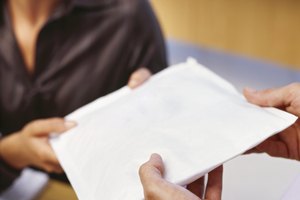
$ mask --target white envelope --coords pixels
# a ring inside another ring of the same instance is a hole
[[[187,63],[183,63],[170,67],[154,76],[142,86],[134,90],[125,87],[116,92],[97,100],[66,117],[67,119],[77,121],[79,126],[50,141],[80,200],[128,200],[143,199],[143,190],[139,180],[138,171],[141,164],[148,160],[152,153],[159,153],[164,159],[166,171],[165,175],[166,179],[177,184],[184,185],[197,179],[216,167],[255,146],[267,138],[295,123],[296,117],[274,108],[262,108],[248,103],[242,95],[238,93],[232,85],[196,62],[190,59]]]

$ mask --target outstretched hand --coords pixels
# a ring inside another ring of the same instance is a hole
[[[49,143],[49,137],[53,132],[60,134],[76,126],[75,122],[66,121],[61,118],[52,118],[46,119],[36,120],[27,124],[23,129],[4,138],[0,142],[0,155],[3,160],[9,165],[14,168],[18,169],[22,169],[29,166],[33,166],[44,170],[48,172],[62,173],[63,171],[57,158],[54,152]]]
[[[256,91],[252,89],[245,89],[244,94],[249,102],[260,106],[267,107],[275,107],[283,110],[300,117],[300,84],[296,83],[284,87],[259,91]],[[286,158],[297,160],[300,160],[300,122],[298,119],[293,125],[280,133],[276,135],[269,138],[259,145],[252,150],[254,152],[264,152],[270,155],[270,156]]]
[[[157,154],[153,154],[148,162],[142,165],[139,172],[141,181],[144,189],[145,200],[200,200],[200,197],[195,194],[187,189],[178,185],[171,183],[167,181],[163,178],[164,169],[164,165],[161,157]],[[206,191],[206,199],[213,200],[217,200],[221,199],[222,183],[222,166],[210,173]],[[201,186],[201,182],[195,183],[194,186]],[[200,195],[197,191],[196,193]]]

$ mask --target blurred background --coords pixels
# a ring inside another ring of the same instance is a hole
[[[294,82],[300,82],[300,0],[150,0],[157,15],[167,39],[166,44],[168,49],[170,65],[185,61],[187,57],[191,56],[197,59],[199,63],[203,64],[235,85],[240,92],[246,85],[258,89],[282,86]],[[272,200],[282,199],[287,200],[300,199],[300,190],[294,191],[290,188],[300,188],[299,184],[300,166],[298,162],[270,157],[266,155],[248,155],[239,157],[225,164],[224,187],[223,200],[251,200],[255,199]],[[68,200],[77,199],[71,187],[55,181],[48,182],[46,177],[40,179],[40,186],[45,184],[45,188],[39,195],[38,200],[64,199]],[[21,190],[20,197],[24,196],[24,191]],[[10,195],[8,191],[6,198]]]
[[[300,11],[300,1],[296,0],[200,0],[151,0],[167,37],[206,47],[246,56],[252,58],[256,58],[284,65],[289,68],[300,69]]]

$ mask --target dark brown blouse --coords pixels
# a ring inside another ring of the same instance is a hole
[[[27,71],[11,27],[4,0],[0,0],[0,132],[5,136],[20,129],[27,123],[35,119],[54,117],[62,117],[82,106],[125,85],[131,73],[140,67],[148,67],[154,74],[167,66],[165,47],[159,25],[147,0],[77,0],[67,1],[55,11],[39,33],[37,42],[34,74],[30,75]],[[7,187],[18,176],[17,172],[0,160],[0,191]]]

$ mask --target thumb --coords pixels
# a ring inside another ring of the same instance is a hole
[[[51,119],[47,119],[37,120],[32,122],[25,126],[24,130],[26,134],[32,135],[35,136],[47,136],[52,133],[62,133],[76,126],[76,123],[71,121],[67,121],[62,118],[49,118]]]
[[[133,73],[130,77],[128,82],[128,86],[132,89],[136,88],[141,85],[148,80],[151,76],[152,75],[150,71],[146,68],[141,68],[139,69],[134,72]]]
[[[271,89],[259,91],[254,90],[250,88],[245,88],[243,92],[245,94],[244,95],[249,102],[260,106],[269,107],[285,107],[291,102],[288,102],[288,98],[289,90],[288,88],[282,87],[283,88]]]
[[[140,178],[143,185],[144,186],[150,184],[151,184],[152,181],[156,179],[161,179],[163,176],[164,171],[164,167],[162,159],[160,155],[156,154],[152,154],[150,160],[144,164],[140,167],[139,172]]]

